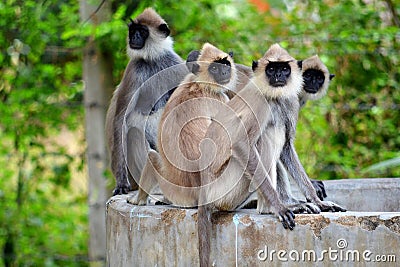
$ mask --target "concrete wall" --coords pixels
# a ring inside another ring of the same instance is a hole
[[[292,231],[285,230],[273,215],[258,215],[255,210],[242,210],[230,213],[214,213],[213,220],[212,258],[217,266],[292,266],[300,264],[310,266],[400,266],[400,179],[362,179],[358,180],[329,181],[326,184],[328,197],[353,211],[342,213],[323,213],[316,215],[296,215],[297,227]],[[169,206],[136,206],[128,204],[125,196],[114,196],[107,204],[107,256],[108,266],[198,266],[197,233],[196,229],[197,209],[180,209]],[[392,263],[378,263],[378,259],[390,261]]]

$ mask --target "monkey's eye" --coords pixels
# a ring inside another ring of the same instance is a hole
[[[286,66],[285,65],[282,69],[283,74],[285,75],[289,75],[291,71],[290,67]]]
[[[319,83],[323,83],[324,81],[324,77],[323,76],[319,76],[318,75],[317,80]]]
[[[267,68],[267,72],[270,76],[271,75],[275,73],[275,68],[272,66],[268,66]]]
[[[216,67],[218,66],[212,65],[210,69],[210,71],[215,73],[215,71],[216,73],[218,68]]]

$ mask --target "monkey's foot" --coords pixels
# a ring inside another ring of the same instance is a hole
[[[260,214],[269,214],[274,213],[278,214],[276,212],[272,212],[274,211],[271,209],[271,206],[267,205],[262,199],[258,199],[257,204],[257,212]]]
[[[285,229],[288,229],[293,230],[295,226],[295,214],[289,209],[283,206],[280,210],[276,213],[280,221]]]
[[[124,194],[128,194],[129,191],[131,191],[131,187],[128,183],[128,185],[123,185],[121,186],[117,185],[116,187],[113,191],[113,196],[118,195]]]
[[[335,203],[330,201],[321,201],[322,205],[319,205],[319,207],[324,213],[324,211],[329,212],[345,212],[346,210],[346,209]]]
[[[325,189],[324,183],[321,181],[315,180],[311,180],[311,182],[316,191],[318,198],[322,201],[325,197],[326,199],[327,195]]]
[[[142,206],[147,204],[147,198],[139,198],[139,194],[132,196],[127,198],[127,202],[131,204],[136,205]]]
[[[317,214],[321,212],[320,208],[316,205],[312,203],[308,202],[303,202],[301,203],[287,206],[294,212],[292,213],[299,214],[303,213],[310,214]]]

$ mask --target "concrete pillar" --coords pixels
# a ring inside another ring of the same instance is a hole
[[[327,183],[328,194],[333,201],[337,197],[341,198],[341,204],[350,209],[360,206],[349,202],[363,203],[363,209],[367,210],[371,207],[379,211],[350,211],[343,213],[323,213],[316,215],[296,215],[296,227],[293,231],[285,230],[274,215],[260,215],[254,210],[243,210],[227,213],[218,212],[213,214],[212,259],[216,266],[294,266],[300,263],[309,266],[400,266],[400,215],[399,200],[400,180],[386,178],[386,185],[392,186],[392,191],[382,185],[366,190],[371,184],[378,183],[380,179],[347,180]],[[115,196],[107,203],[107,256],[108,266],[198,266],[197,209],[181,209],[170,206],[134,206],[126,202],[127,196]],[[350,194],[346,190],[360,192]],[[397,206],[389,204],[397,202]],[[378,194],[379,189],[384,193]]]

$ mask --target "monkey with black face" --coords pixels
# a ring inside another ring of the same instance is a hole
[[[302,61],[302,66],[303,86],[299,96],[300,108],[309,100],[317,100],[323,97],[326,93],[330,82],[335,75],[334,74],[330,74],[328,68],[323,63],[317,55],[316,55]],[[302,202],[292,196],[287,172],[281,162],[278,162],[277,172],[278,170],[278,191],[283,202],[288,205],[292,205],[302,203]],[[322,181],[310,180],[316,190],[319,199],[322,200],[327,197],[324,185]],[[294,212],[301,212],[305,210],[299,209]]]
[[[316,100],[321,98],[326,94],[329,82],[335,75],[329,73],[327,68],[317,56],[314,56],[302,61],[298,63],[302,65],[303,86],[299,96],[300,107],[304,106],[307,100]],[[278,175],[283,178],[278,180],[278,187],[281,198],[287,204],[304,203],[296,200],[292,197],[289,184],[289,180],[281,162],[278,162]],[[252,75],[251,68],[240,64],[236,64],[238,72],[238,83],[235,90],[237,92],[241,90],[246,84]],[[324,185],[322,181],[314,180],[310,180],[316,190],[318,197],[322,200],[327,197]],[[306,212],[313,213],[308,207],[306,203],[303,208],[295,209],[295,213]],[[243,203],[242,207],[253,207],[253,201],[244,203]]]
[[[249,195],[249,191],[257,190],[259,192],[258,211],[262,213],[272,212],[277,215],[285,228],[291,229],[295,228],[294,214],[282,201],[277,191],[277,162],[282,161],[289,174],[293,176],[308,201],[315,203],[309,207],[312,213],[317,213],[321,210],[328,211],[340,211],[345,210],[332,202],[321,201],[317,195],[299,160],[293,144],[299,108],[298,94],[302,86],[301,65],[283,49],[275,43],[259,61],[253,63],[254,74],[251,80],[244,89],[238,92],[217,114],[208,128],[201,150],[202,154],[207,155],[201,164],[202,172],[201,189],[198,216],[200,260],[200,266],[209,266],[211,221],[211,213],[214,209],[223,210],[233,210]]]
[[[195,207],[198,203],[198,194],[200,183],[199,162],[204,155],[201,155],[199,146],[213,117],[221,104],[228,101],[227,91],[236,86],[236,69],[233,61],[232,54],[225,53],[210,44],[206,43],[200,52],[194,50],[188,57],[188,67],[191,73],[187,75],[180,85],[171,96],[166,105],[160,121],[159,128],[158,142],[157,146],[159,153],[154,150],[150,150],[148,158],[140,180],[140,187],[137,197],[131,198],[128,202],[141,205],[145,204],[148,193],[158,183],[165,197],[175,205],[187,207]]]
[[[303,85],[299,95],[300,108],[305,104],[307,100],[316,100],[322,98],[326,93],[330,81],[334,76],[333,74],[329,74],[327,67],[321,61],[317,55],[304,60],[298,63],[302,65]],[[313,209],[309,207],[310,205],[293,197],[292,194],[289,181],[289,176],[281,161],[278,161],[277,168],[277,189],[280,197],[284,204],[289,205],[292,207],[293,212],[298,213],[313,213]],[[323,182],[315,180],[310,180],[315,189],[320,200],[322,200],[327,196]],[[254,198],[251,198],[241,205],[241,207],[249,208],[257,205]]]
[[[330,74],[328,69],[325,65],[320,59],[317,55],[316,55],[302,61],[302,64],[303,88],[299,96],[300,105],[303,106],[307,100],[317,100],[323,97],[326,93],[329,86],[330,82],[335,76],[334,74]]]
[[[331,202],[321,201],[316,194],[315,190],[311,183],[300,162],[294,147],[294,142],[299,106],[299,102],[297,98],[291,97],[277,97],[277,90],[283,89],[290,90],[291,85],[290,80],[295,74],[295,68],[294,59],[290,57],[288,53],[278,45],[273,45],[267,52],[264,57],[265,67],[265,72],[269,83],[264,87],[268,89],[264,93],[269,103],[273,106],[272,111],[274,115],[274,131],[266,131],[266,137],[273,141],[279,155],[279,159],[288,172],[294,179],[302,192],[308,201],[314,203],[317,207],[323,211],[343,211],[344,209],[336,204]],[[270,148],[262,149],[262,141],[260,154],[268,153],[270,153]],[[258,211],[264,211],[263,203],[259,201]],[[312,207],[311,207],[313,212],[319,212]],[[275,169],[270,176],[274,176]],[[263,164],[268,166],[268,161]],[[253,66],[257,69],[257,63]],[[261,157],[263,161],[265,157]]]
[[[129,29],[127,51],[130,60],[126,68],[121,82],[114,93],[107,113],[106,124],[106,133],[111,159],[111,168],[117,184],[113,192],[114,195],[123,194],[138,187],[135,181],[139,179],[149,147],[154,147],[156,142],[156,132],[160,111],[169,96],[167,91],[172,88],[165,88],[165,84],[154,83],[152,87],[141,88],[142,84],[152,76],[167,68],[183,62],[181,58],[173,51],[171,37],[169,37],[170,31],[165,21],[151,8],[147,8],[127,25]],[[187,73],[186,69],[178,68],[169,76],[174,78],[177,85]],[[123,127],[126,109],[130,101],[133,106],[126,118],[130,130],[123,133]],[[124,150],[127,156],[125,161]]]

